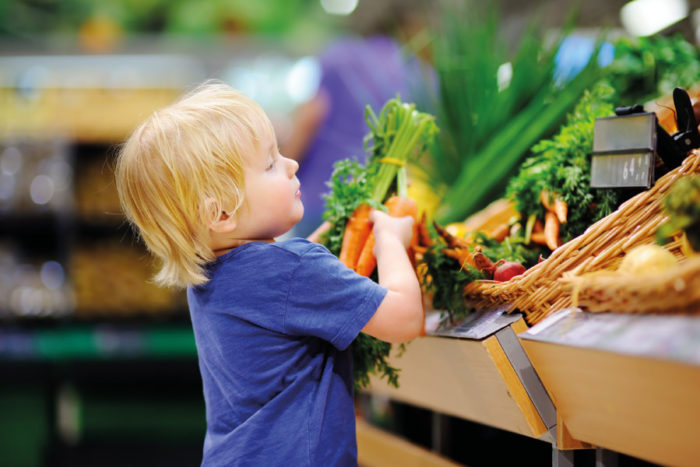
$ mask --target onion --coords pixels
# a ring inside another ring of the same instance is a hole
[[[628,252],[623,259],[618,269],[619,272],[631,274],[641,274],[662,272],[663,271],[677,265],[677,260],[673,254],[659,245],[650,244],[636,247]]]
[[[493,277],[494,281],[501,281],[501,282],[510,280],[511,278],[519,275],[525,272],[526,268],[519,263],[510,261],[500,260],[496,264],[496,268]]]

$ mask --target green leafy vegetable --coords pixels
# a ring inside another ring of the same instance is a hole
[[[440,82],[439,94],[434,100],[439,126],[444,129],[432,153],[433,159],[427,170],[435,191],[446,195],[435,217],[442,224],[459,221],[503,194],[508,178],[533,144],[540,138],[553,132],[583,92],[598,78],[599,70],[594,55],[585,69],[566,83],[558,83],[555,74],[555,57],[564,34],[553,42],[545,39],[541,29],[534,22],[517,41],[520,45],[515,54],[511,53],[501,32],[498,11],[490,5],[471,2],[462,9],[453,6],[445,9],[434,43],[434,66]]]
[[[432,304],[434,309],[448,312],[451,319],[454,323],[472,311],[465,301],[463,291],[465,286],[472,281],[485,278],[480,271],[470,265],[462,267],[457,260],[447,256],[441,251],[447,247],[441,240],[437,240],[435,244],[426,251],[421,262],[426,265],[427,273],[424,277],[422,287],[432,293]]]
[[[537,249],[533,249],[526,245],[523,238],[518,236],[512,238],[506,237],[501,243],[480,233],[475,233],[475,242],[482,246],[482,252],[494,262],[500,259],[517,262],[528,268],[536,264],[542,251]]]
[[[524,219],[533,215],[540,219],[544,218],[545,210],[540,201],[540,194],[543,190],[559,194],[570,207],[567,223],[561,226],[560,235],[564,242],[583,233],[588,226],[615,210],[621,200],[620,190],[607,189],[591,189],[590,184],[590,166],[593,138],[593,129],[596,118],[614,115],[613,104],[614,92],[610,86],[600,81],[591,91],[586,91],[572,112],[567,117],[567,122],[553,138],[541,141],[532,148],[532,155],[523,163],[517,176],[510,180],[507,190],[507,196],[514,201],[517,210]]]
[[[372,185],[367,181],[371,176],[370,171],[377,166],[366,167],[354,159],[344,159],[334,163],[334,170],[328,183],[330,190],[328,194],[323,195],[325,202],[325,208],[322,219],[329,222],[331,226],[329,231],[323,235],[321,241],[334,255],[339,255],[347,221],[357,207],[364,203],[369,203],[372,207],[380,208],[381,204],[372,200]]]
[[[669,95],[675,87],[687,88],[700,82],[700,54],[695,46],[686,41],[680,34],[671,37],[657,36],[634,38],[621,38],[615,44],[615,58],[607,70],[611,84],[618,93],[620,106],[646,102],[661,95]]]
[[[422,286],[433,294],[433,307],[437,310],[447,311],[453,323],[458,321],[472,311],[464,299],[464,289],[466,285],[475,280],[487,279],[476,267],[466,264],[462,267],[457,260],[444,254],[447,245],[443,238],[431,233],[434,238],[433,245],[426,251],[421,262],[425,264],[427,271]],[[500,259],[516,262],[526,267],[530,267],[537,263],[539,251],[526,246],[522,238],[505,239],[502,243],[494,240],[481,233],[477,232],[472,234],[474,247],[480,246],[482,253],[488,257],[494,263]]]
[[[680,231],[684,231],[693,250],[700,252],[700,175],[693,175],[680,178],[674,183],[667,194],[662,200],[664,211],[669,215],[669,220],[659,228],[657,234],[660,241],[665,241]]]

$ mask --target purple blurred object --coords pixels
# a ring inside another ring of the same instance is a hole
[[[365,107],[369,105],[377,114],[386,102],[398,94],[405,101],[411,101],[411,93],[421,78],[421,68],[416,58],[407,55],[395,41],[387,37],[377,36],[365,39],[357,38],[345,38],[330,45],[320,56],[321,74],[319,92],[324,94],[329,104],[328,112],[301,163],[298,175],[302,185],[302,193],[305,209],[305,216],[295,229],[295,236],[306,236],[321,223],[324,203],[321,195],[330,191],[326,183],[330,180],[334,162],[338,160],[356,156],[361,162],[365,162],[366,156],[363,149],[363,138],[369,131],[364,118]]]

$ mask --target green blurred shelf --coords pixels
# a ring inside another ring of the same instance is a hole
[[[48,361],[133,359],[137,358],[160,359],[183,358],[187,359],[196,358],[196,349],[192,328],[188,325],[132,325],[101,324],[97,325],[76,325],[40,328],[0,327],[0,360],[25,360]]]

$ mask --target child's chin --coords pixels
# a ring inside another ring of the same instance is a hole
[[[304,209],[302,205],[302,208],[299,213],[297,218],[294,221],[294,225],[295,225],[302,220],[304,213]]]

